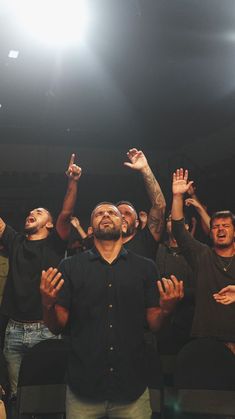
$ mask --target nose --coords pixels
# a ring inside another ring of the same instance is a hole
[[[109,216],[109,212],[108,211],[104,211],[104,216]]]

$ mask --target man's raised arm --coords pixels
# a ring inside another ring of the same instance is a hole
[[[152,206],[149,213],[148,218],[148,227],[151,233],[156,241],[160,241],[160,240],[164,225],[164,220],[166,204],[165,199],[160,186],[155,177],[143,152],[134,148],[129,150],[127,154],[130,162],[125,162],[124,165],[138,171],[142,174],[147,192],[151,202]]]
[[[182,169],[177,169],[173,174],[172,191],[173,195],[172,208],[171,212],[172,220],[176,220],[174,221],[180,220],[184,218],[184,214],[183,210],[184,204],[184,195],[188,190],[192,184],[194,182],[192,181],[188,182],[188,172],[186,169],[185,171],[181,168]]]
[[[80,177],[82,172],[81,168],[74,163],[75,158],[75,154],[72,154],[66,174],[68,178],[68,184],[66,193],[63,204],[62,209],[58,217],[56,224],[56,229],[60,237],[64,240],[68,239],[70,232],[71,228],[70,219],[73,214],[74,207],[76,202],[77,194],[77,183]]]

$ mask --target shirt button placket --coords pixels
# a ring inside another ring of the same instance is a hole
[[[113,279],[113,269],[111,268],[108,273],[108,279],[107,284],[108,288],[107,297],[107,313],[108,331],[109,329],[108,336],[108,342],[109,342],[107,347],[109,363],[109,371],[111,375],[114,371],[113,361],[115,360],[113,359],[114,353],[114,346],[113,344],[115,332],[114,327],[114,320],[113,303],[114,299],[113,292],[114,294]]]

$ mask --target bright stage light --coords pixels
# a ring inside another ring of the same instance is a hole
[[[19,55],[19,51],[15,50],[10,50],[8,54],[9,59],[10,58],[17,59]]]
[[[9,0],[12,4],[12,9],[18,22],[22,25],[25,31],[31,36],[43,41],[50,45],[67,46],[65,45],[77,44],[80,40],[84,39],[84,36],[88,20],[87,11],[85,7],[85,0],[13,0]]]

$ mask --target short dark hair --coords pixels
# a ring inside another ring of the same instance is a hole
[[[136,212],[136,210],[133,204],[129,201],[125,200],[120,200],[122,201],[119,201],[114,205],[118,207],[119,206],[125,204],[123,205],[128,205],[134,209]]]
[[[218,211],[212,214],[210,221],[210,228],[212,228],[213,222],[215,219],[222,218],[230,218],[232,222],[234,227],[235,227],[235,215],[229,210],[221,210],[223,211]]]
[[[117,207],[119,207],[121,205],[126,205],[130,206],[135,212],[138,220],[138,216],[137,211],[133,204],[129,201],[125,200],[120,200],[122,201],[118,201],[115,205]]]

